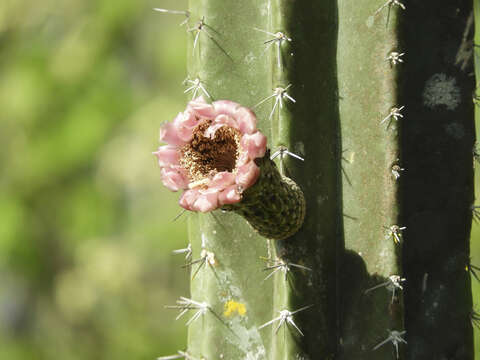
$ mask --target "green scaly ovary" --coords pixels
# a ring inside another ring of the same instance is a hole
[[[241,201],[236,204],[222,206],[222,210],[233,211],[244,217],[255,230],[261,235],[267,238],[278,240],[284,239],[296,233],[302,225],[305,215],[306,207],[303,192],[293,180],[280,174],[275,164],[270,158],[269,151],[267,151],[266,155],[262,158],[254,160],[261,170],[259,178],[255,184],[243,192]]]

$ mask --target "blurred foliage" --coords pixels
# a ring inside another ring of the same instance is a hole
[[[176,314],[163,307],[174,302],[179,295],[188,295],[188,275],[180,268],[184,259],[172,257],[171,251],[187,244],[185,220],[171,221],[179,211],[177,196],[165,190],[161,183],[159,170],[152,152],[158,147],[158,132],[161,122],[172,119],[184,107],[185,99],[181,82],[186,76],[186,30],[178,26],[183,18],[152,11],[153,6],[185,10],[187,1],[107,0],[66,0],[62,1],[2,0],[0,4],[0,140],[3,149],[0,153],[0,303],[0,359],[152,359],[186,347],[186,329],[182,321],[174,321]]]

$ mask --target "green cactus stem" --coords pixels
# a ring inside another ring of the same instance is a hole
[[[405,64],[400,62],[392,63],[392,54],[406,52],[399,38],[398,21],[405,11],[399,6],[389,5],[382,8],[382,1],[364,1],[361,6],[352,6],[351,2],[340,0],[338,4],[339,27],[338,38],[338,64],[339,102],[342,144],[344,236],[344,255],[340,267],[341,301],[340,359],[389,359],[396,350],[389,341],[379,348],[375,347],[389,336],[389,330],[401,332],[405,330],[402,289],[391,286],[397,290],[394,298],[388,288],[390,275],[402,276],[403,223],[401,217],[401,202],[399,198],[399,186],[410,173],[408,167],[405,172],[400,172],[404,166],[400,151],[401,131],[404,122],[411,120],[403,115],[408,109],[399,100],[399,69]],[[404,344],[399,344],[399,354],[403,356]],[[380,283],[386,285],[377,288]]]
[[[335,65],[335,44],[328,40],[335,37],[335,7],[331,4],[316,4],[313,10],[284,2],[203,0],[190,2],[192,20],[204,19],[204,26],[208,33],[201,33],[194,51],[189,54],[189,74],[191,78],[201,77],[213,99],[227,99],[252,107],[273,94],[277,88],[287,89],[296,103],[286,99],[272,111],[277,98],[273,97],[255,108],[261,131],[267,135],[272,152],[285,148],[301,157],[311,154],[305,161],[279,156],[277,160],[285,175],[298,182],[305,195],[307,213],[304,226],[292,237],[272,242],[266,239],[274,236],[284,222],[300,223],[304,205],[296,199],[298,211],[289,214],[280,212],[268,215],[264,239],[260,237],[243,218],[233,213],[194,214],[190,216],[190,237],[196,259],[203,248],[215,254],[216,265],[203,267],[191,282],[191,298],[200,301],[206,301],[218,317],[208,314],[189,325],[188,350],[192,355],[209,359],[253,359],[332,358],[336,348],[336,294],[336,236],[339,230],[336,187],[338,170],[337,137],[338,118],[334,76],[330,71]],[[284,40],[279,48],[275,40],[266,52],[264,42],[275,38],[257,29],[274,34],[281,31],[293,41]],[[314,38],[319,39],[323,49],[309,46]],[[317,62],[325,50],[331,55],[323,63]],[[319,95],[333,106],[318,102]],[[265,158],[266,166],[274,164]]]
[[[200,78],[212,100],[228,99],[256,109],[259,129],[267,136],[271,151],[283,150],[275,161],[280,167],[280,175],[268,155],[255,161],[263,168],[258,184],[244,191],[245,205],[230,205],[208,214],[190,214],[189,233],[194,255],[190,297],[179,300],[180,306],[191,301],[195,314],[188,331],[188,353],[199,359],[422,359],[473,359],[472,316],[468,241],[472,217],[473,187],[472,151],[474,140],[471,63],[472,3],[468,0],[404,2],[397,0],[366,0],[359,4],[348,0],[306,2],[281,0],[190,0],[190,27],[189,78]]]

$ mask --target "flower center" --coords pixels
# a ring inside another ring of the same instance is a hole
[[[183,167],[187,170],[192,181],[198,181],[210,177],[218,172],[226,171],[231,172],[235,169],[236,162],[239,155],[239,151],[240,135],[239,131],[226,125],[216,130],[213,138],[203,136],[205,132],[211,124],[211,119],[195,127],[193,134],[193,139],[181,149],[182,155],[180,162]]]

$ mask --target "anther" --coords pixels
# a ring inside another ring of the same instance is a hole
[[[209,178],[205,178],[203,179],[202,179],[195,181],[189,183],[188,186],[189,189],[193,189],[195,188],[204,186],[209,184],[210,183],[210,179]]]

